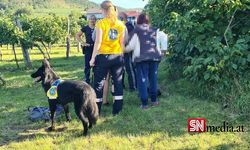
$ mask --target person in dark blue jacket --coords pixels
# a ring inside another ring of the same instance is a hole
[[[94,46],[94,42],[92,38],[92,34],[93,34],[97,18],[93,15],[88,19],[89,23],[87,26],[82,27],[81,31],[76,34],[77,41],[78,40],[81,44],[83,49],[83,53],[85,57],[85,67],[84,71],[85,75],[85,80],[89,85],[90,83],[90,74],[91,68],[89,64],[89,62],[91,59]],[[82,40],[81,37],[84,33],[85,37],[85,41]]]

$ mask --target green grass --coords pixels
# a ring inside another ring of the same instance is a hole
[[[103,116],[99,119],[97,124],[94,128],[90,130],[88,137],[82,137],[82,124],[78,121],[71,104],[71,113],[74,120],[70,123],[66,123],[64,116],[60,117],[57,122],[57,132],[46,133],[45,128],[51,124],[48,122],[32,122],[27,119],[27,106],[48,106],[47,99],[40,84],[35,84],[29,76],[36,68],[40,66],[42,57],[36,49],[31,51],[31,59],[33,63],[34,70],[26,70],[24,69],[16,70],[11,50],[7,50],[3,46],[3,62],[0,62],[0,69],[1,75],[8,82],[5,87],[0,88],[0,149],[241,149],[250,149],[250,136],[249,132],[239,133],[212,133],[190,134],[187,131],[187,119],[190,117],[205,117],[210,125],[221,125],[224,119],[234,125],[244,125],[245,129],[249,128],[250,120],[243,119],[238,115],[230,112],[230,110],[222,110],[220,104],[186,95],[180,82],[167,80],[167,69],[164,61],[161,63],[159,71],[159,83],[164,95],[160,97],[161,106],[144,111],[139,109],[139,99],[136,93],[130,93],[125,89],[124,108],[121,114],[115,117],[111,116],[112,106],[103,106]],[[65,59],[65,48],[52,48],[52,58],[51,62],[56,72],[64,79],[83,80],[83,67],[84,61],[81,53],[77,53],[76,48],[73,48],[69,59]],[[22,59],[21,51],[18,48],[18,58]],[[24,68],[24,64],[20,63],[21,67]]]

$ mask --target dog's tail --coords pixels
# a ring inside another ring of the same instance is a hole
[[[89,86],[91,88],[87,90],[85,90],[85,101],[87,104],[86,109],[87,107],[88,118],[89,120],[93,125],[96,124],[97,120],[98,120],[99,114],[98,107],[95,101],[96,99],[96,94],[94,90],[94,89]]]
[[[99,116],[98,109],[96,102],[94,102],[94,105],[90,108],[88,108],[89,113],[90,111],[89,115],[90,113],[89,120],[93,125],[95,125],[97,121]]]

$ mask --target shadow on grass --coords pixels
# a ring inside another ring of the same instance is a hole
[[[165,134],[170,137],[180,137],[187,133],[187,119],[190,117],[204,117],[208,119],[212,122],[220,122],[227,117],[222,113],[217,104],[206,101],[203,101],[195,99],[191,99],[182,95],[174,95],[167,97],[165,96],[168,95],[166,90],[170,88],[167,84],[167,80],[163,80],[160,84],[164,96],[159,99],[161,103],[159,107],[151,108],[148,110],[141,110],[139,107],[140,103],[136,93],[130,93],[125,90],[124,103],[124,110],[117,116],[113,117],[111,114],[112,106],[103,106],[102,116],[96,126],[90,130],[90,136],[93,135],[100,134],[103,132],[109,132],[113,135],[127,137],[128,135],[141,136],[156,133],[160,133]],[[14,121],[7,122],[0,124],[2,133],[0,139],[0,145],[7,145],[11,142],[19,142],[33,139],[40,136],[45,136],[54,137],[63,134],[67,141],[74,140],[74,138],[81,137],[82,131],[82,127],[79,129],[70,129],[60,126],[65,120],[63,114],[63,119],[60,119],[57,125],[57,132],[48,133],[43,130],[48,127],[49,127],[50,123],[42,123],[44,122],[35,123],[28,120],[27,119],[22,111],[20,114],[20,109],[25,109],[21,107],[29,105],[34,98],[38,98],[36,92],[40,92],[39,95],[45,95],[38,84],[40,91],[33,84],[29,84],[15,88],[8,87],[2,92],[7,92],[14,97],[16,97],[15,92],[16,90],[17,94],[22,94],[26,98],[31,100],[22,102],[25,103],[29,103],[20,107],[18,111],[3,112],[2,118],[6,119],[11,116],[14,120]],[[60,58],[54,58],[50,61],[56,72],[67,72],[62,76],[79,76],[84,71],[74,71],[83,69],[83,61],[82,57],[71,57],[70,59]],[[34,69],[41,66],[41,59],[33,62]],[[24,74],[28,76],[36,69],[26,71],[20,71],[20,74]],[[12,77],[14,72],[8,72],[7,70],[6,76]],[[74,112],[71,106],[71,113],[75,121],[76,119]],[[81,127],[81,123],[78,120],[77,124]],[[206,110],[214,110],[210,112]],[[29,92],[33,90],[33,93]],[[8,130],[4,129],[8,127]],[[16,105],[10,106],[15,107]],[[6,132],[11,132],[10,134]]]
[[[110,132],[113,136],[117,136],[115,135],[127,137],[127,135],[141,136],[160,132],[166,134],[170,136],[180,136],[186,133],[186,131],[180,129],[186,124],[182,121],[180,123],[180,125],[176,126],[176,123],[181,120],[174,118],[179,115],[174,112],[169,112],[170,107],[162,102],[162,106],[144,111],[138,108],[139,104],[138,99],[135,94],[126,94],[125,99],[126,101],[122,113],[117,116],[113,117],[111,114],[112,106],[103,106],[103,114],[95,127],[89,131],[90,135],[100,134],[103,132]],[[57,123],[57,131],[50,133],[45,132],[45,128],[49,127],[50,123],[46,123],[42,122],[35,123],[28,120],[25,116],[23,112],[20,115],[20,111],[9,112],[2,115],[6,117],[8,116],[17,117],[22,121],[20,122],[16,120],[5,124],[9,126],[7,132],[11,132],[10,134],[6,134],[2,133],[3,141],[0,141],[0,145],[7,145],[11,142],[19,142],[24,141],[28,139],[31,140],[38,136],[47,136],[52,137],[57,136],[62,134],[66,136],[67,141],[74,140],[74,138],[81,137],[82,133],[82,128],[81,123],[76,117],[73,110],[71,106],[71,113],[74,120],[78,120],[77,124],[80,126],[80,129],[68,129],[64,127],[62,129],[61,125],[65,122],[64,114],[62,115]],[[35,131],[30,133],[30,130],[34,130]],[[166,111],[162,111],[165,107]],[[43,132],[41,133],[41,129]]]
[[[209,150],[228,150],[236,148],[238,148],[236,147],[240,145],[238,144],[222,144],[217,146],[211,147],[210,146]]]

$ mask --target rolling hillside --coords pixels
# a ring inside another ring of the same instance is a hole
[[[14,9],[18,7],[18,8],[23,7],[30,7],[34,9],[41,9],[45,8],[49,9],[50,8],[73,8],[71,7],[84,8],[99,7],[98,5],[94,3],[87,0],[41,0],[43,1],[39,0],[0,0],[0,8],[3,7],[7,9]]]
[[[95,3],[91,2],[87,0],[42,0],[44,1],[36,0],[0,0],[0,9],[10,11],[14,11],[17,9],[22,8],[26,8],[30,10],[34,15],[45,15],[50,13],[54,13],[58,15],[64,16],[69,14],[70,12],[74,11],[81,12],[81,13],[85,11],[89,8],[99,8],[99,5]]]

